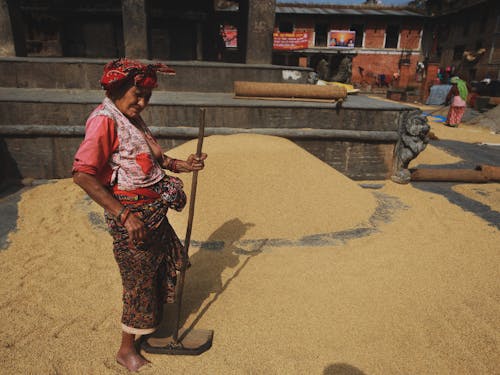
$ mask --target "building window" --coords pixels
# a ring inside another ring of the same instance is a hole
[[[470,22],[467,22],[467,19],[464,23],[463,34],[463,36],[467,36],[469,34],[470,28]]]
[[[449,38],[450,32],[450,27],[449,23],[444,23],[439,26],[439,36],[440,40],[445,41]]]
[[[384,48],[398,48],[398,44],[400,28],[399,25],[388,25],[386,29],[386,35],[385,44]]]
[[[488,21],[488,13],[484,13],[481,18],[479,30],[481,34],[482,33],[486,30],[486,25]]]
[[[454,47],[453,58],[453,60],[462,60],[465,49],[465,45],[459,45]]]
[[[443,50],[441,46],[438,46],[436,50],[436,57],[437,59],[441,59],[442,55],[442,52]]]
[[[315,46],[320,47],[327,47],[327,43],[328,25],[324,24],[319,24],[315,25]]]
[[[351,25],[350,29],[351,31],[355,31],[355,39],[354,46],[357,47],[363,47],[364,26],[365,25],[359,24],[353,24],[355,25]]]
[[[476,80],[477,69],[470,69],[469,72],[469,81],[473,81]]]
[[[290,33],[292,33],[294,30],[294,24],[291,22],[287,21],[283,21],[279,23],[279,32]]]

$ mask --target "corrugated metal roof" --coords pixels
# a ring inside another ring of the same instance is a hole
[[[360,16],[364,15],[371,16],[403,16],[424,17],[425,15],[406,9],[400,9],[394,8],[390,9],[384,8],[379,9],[373,8],[364,8],[360,7],[352,8],[337,8],[323,7],[279,6],[276,6],[276,13],[287,14],[303,14],[326,15],[358,15]]]

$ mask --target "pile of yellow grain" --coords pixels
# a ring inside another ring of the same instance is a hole
[[[374,197],[370,192],[362,189],[359,185],[289,140],[277,137],[249,134],[240,134],[227,136],[210,136],[205,139],[203,149],[208,155],[205,170],[199,173],[193,234],[194,239],[205,240],[226,223],[237,218],[246,226],[246,232],[242,238],[256,239],[267,238],[280,238],[295,239],[308,235],[333,232],[353,228],[367,221],[374,211],[376,204]],[[196,141],[189,141],[166,154],[185,158],[188,154],[196,152]],[[175,228],[179,230],[186,227],[187,209],[180,214],[171,212],[169,217]],[[185,184],[186,191],[190,192],[192,175],[184,174],[180,176]],[[225,238],[210,238],[214,240]],[[223,237],[225,233],[218,233]]]

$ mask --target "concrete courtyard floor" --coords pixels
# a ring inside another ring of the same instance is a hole
[[[500,374],[500,184],[416,183],[401,185],[388,181],[346,181],[334,171],[324,173],[339,183],[328,187],[328,194],[349,205],[363,220],[354,225],[324,234],[305,232],[300,240],[283,234],[290,225],[309,226],[315,218],[340,222],[350,209],[342,206],[319,216],[320,205],[305,205],[298,196],[293,216],[261,223],[250,228],[246,219],[238,216],[223,218],[215,231],[196,231],[196,225],[203,226],[203,214],[195,222],[191,255],[193,265],[187,274],[182,322],[185,327],[215,330],[212,349],[196,357],[144,354],[152,363],[140,371],[144,374],[305,374],[342,375],[439,374]],[[69,180],[61,180],[23,190],[0,201],[18,220],[1,242],[0,269],[2,280],[0,287],[0,372],[6,374],[127,374],[113,359],[120,342],[121,284],[112,253],[110,237],[104,229],[100,210]],[[436,138],[410,166],[469,168],[478,163],[500,164],[500,136],[485,128],[466,125],[450,129],[429,118]],[[275,208],[245,201],[244,196],[235,196],[241,206],[251,206],[264,215]],[[268,240],[266,233],[280,226],[281,240]],[[272,165],[260,164],[262,172],[273,176]],[[354,200],[348,192],[356,186],[363,187]],[[182,227],[183,219],[172,219],[173,225]],[[371,199],[379,205],[374,210],[370,205]]]

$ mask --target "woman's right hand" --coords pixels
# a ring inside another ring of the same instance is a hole
[[[73,176],[74,182],[85,190],[90,197],[108,212],[116,217],[124,208],[119,201],[114,198],[108,189],[105,188],[97,178],[93,175],[81,172],[76,172]],[[146,229],[143,222],[132,212],[129,213],[123,224],[125,227],[129,235],[129,240],[132,245],[134,241],[136,242],[144,240],[146,235]]]
[[[131,245],[135,245],[135,243],[144,240],[146,233],[146,229],[143,222],[132,212],[130,212],[125,221],[124,225],[127,230],[129,237],[129,241]]]

